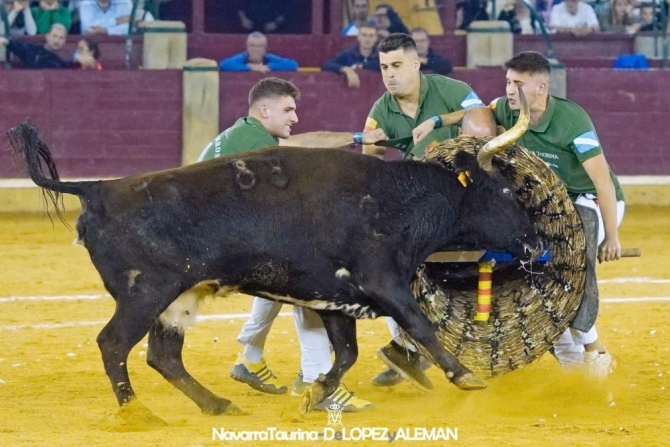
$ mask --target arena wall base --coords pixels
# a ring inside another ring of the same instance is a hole
[[[46,208],[46,204],[39,188],[34,185],[30,180],[24,179],[4,179],[0,181],[0,212],[21,213],[43,213]],[[66,212],[81,212],[81,204],[79,200],[76,196],[65,194],[63,197],[63,204]],[[49,210],[53,210],[53,206],[50,206]]]

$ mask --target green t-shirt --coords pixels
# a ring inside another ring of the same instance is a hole
[[[216,137],[213,141],[209,143],[201,153],[197,161],[201,161],[220,157],[238,153],[248,152],[268,147],[276,146],[280,143],[277,138],[273,137],[257,119],[248,116],[237,120],[234,125],[224,131]]]
[[[41,8],[35,7],[31,8],[32,15],[36,24],[37,34],[44,34],[48,33],[52,25],[56,23],[62,24],[66,29],[69,32],[71,25],[72,19],[70,10],[63,6],[62,6],[55,10],[42,10]]]
[[[418,110],[415,118],[411,118],[403,113],[396,99],[388,92],[375,102],[369,114],[365,124],[365,132],[380,128],[384,130],[389,139],[393,139],[411,136],[414,128],[433,116],[484,105],[477,95],[468,84],[440,75],[425,75],[421,74],[420,95]],[[457,126],[446,126],[430,132],[415,149],[413,144],[410,144],[407,150],[417,157],[423,158],[426,148],[445,140],[457,137]]]
[[[574,197],[580,194],[596,194],[595,186],[591,179],[582,165],[583,162],[603,153],[599,140],[592,122],[588,114],[579,106],[573,102],[568,100],[550,96],[546,110],[538,123],[527,130],[517,143],[537,155],[544,160],[564,183],[569,194]],[[518,120],[519,111],[510,109],[507,97],[500,97],[491,103],[497,123],[501,125],[506,129],[510,129]],[[617,178],[610,168],[610,173],[616,192],[616,200],[624,200],[624,196]]]

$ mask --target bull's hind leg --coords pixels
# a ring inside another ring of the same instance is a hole
[[[147,363],[161,374],[165,379],[191,399],[199,406],[203,413],[210,414],[242,414],[241,410],[230,401],[214,394],[198,382],[186,371],[182,359],[182,351],[184,340],[184,333],[177,328],[166,328],[160,321],[156,321],[150,329],[149,336]]]
[[[165,284],[165,280],[151,283],[140,275],[135,284],[122,291],[115,290],[107,284],[108,288],[116,300],[116,309],[112,318],[99,334],[97,341],[101,352],[105,370],[111,382],[114,393],[120,406],[119,416],[130,423],[139,423],[143,425],[156,426],[165,425],[164,421],[152,414],[150,410],[138,401],[129,379],[127,364],[128,356],[131,350],[147,333],[156,319],[179,294],[177,287]]]
[[[305,414],[311,410],[337,389],[343,376],[353,365],[357,361],[358,351],[356,332],[356,320],[339,312],[327,311],[316,311],[321,317],[335,353],[335,359],[331,370],[326,374],[319,377],[304,393],[300,406],[301,413]]]
[[[473,390],[486,388],[486,382],[474,375],[474,373],[464,366],[450,353],[446,351],[435,334],[434,330],[412,295],[408,286],[388,277],[375,281],[370,281],[362,287],[387,313],[391,317],[416,341],[426,348],[438,365],[452,382],[461,389],[468,390]]]

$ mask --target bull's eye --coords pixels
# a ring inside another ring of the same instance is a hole
[[[506,187],[502,189],[503,194],[509,196],[511,196],[512,195],[511,190],[510,188]]]

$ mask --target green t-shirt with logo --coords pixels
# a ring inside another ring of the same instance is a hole
[[[517,143],[542,158],[564,183],[568,192],[573,198],[580,194],[596,194],[595,186],[581,163],[603,153],[598,137],[590,117],[580,106],[569,100],[550,96],[546,109],[539,122],[527,130]],[[506,97],[500,97],[491,103],[497,123],[506,129],[510,129],[517,122],[520,111],[511,109]],[[610,168],[610,175],[616,191],[616,200],[625,200],[617,178]]]
[[[413,129],[433,116],[484,105],[469,85],[463,82],[439,75],[421,75],[420,86],[420,97],[416,117],[411,118],[403,113],[397,100],[388,91],[376,101],[368,115],[365,125],[366,132],[379,128],[384,130],[389,139],[393,139],[411,136]],[[419,158],[423,158],[426,149],[440,142],[457,136],[457,126],[446,126],[434,130],[425,137],[415,149],[413,142],[406,150]]]
[[[277,138],[273,137],[257,119],[248,116],[237,120],[234,125],[224,131],[216,137],[213,141],[209,143],[201,153],[197,161],[201,161],[233,154],[248,152],[268,147],[277,146],[279,143]]]

